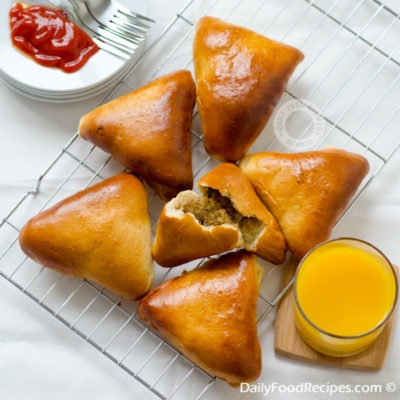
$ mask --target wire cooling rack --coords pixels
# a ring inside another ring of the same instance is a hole
[[[355,202],[400,147],[400,140],[397,132],[400,125],[399,104],[400,93],[399,14],[378,0],[285,0],[235,0],[215,0],[211,1],[191,0],[151,44],[130,70],[104,101],[121,96],[159,76],[179,68],[192,70],[192,43],[195,23],[202,15],[212,15],[249,28],[300,48],[306,55],[305,61],[298,67],[278,107],[278,111],[290,100],[303,107],[301,115],[287,119],[287,128],[293,129],[298,139],[312,134],[314,125],[322,121],[324,128],[311,148],[338,147],[363,154],[370,162],[371,170],[349,207]],[[66,276],[41,267],[23,255],[18,244],[18,231],[30,217],[76,191],[122,171],[121,167],[105,153],[81,139],[75,134],[40,177],[35,188],[27,192],[0,223],[0,274],[162,399],[200,399],[216,380],[189,361],[139,320],[136,314],[136,303],[128,302],[94,283]],[[286,290],[278,291],[281,268],[262,262],[265,268],[257,312],[260,325]],[[204,150],[199,116],[196,111],[193,116],[192,147],[195,180],[218,164]],[[274,132],[274,117],[249,152],[268,150],[293,152],[280,142]],[[156,266],[155,285],[197,265],[193,262],[170,270]],[[153,236],[163,204],[148,187]]]

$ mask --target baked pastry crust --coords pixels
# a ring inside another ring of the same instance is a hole
[[[180,191],[192,188],[193,184],[190,137],[193,109],[195,102],[195,85],[190,72],[185,70],[180,70],[159,78],[137,90],[101,106],[82,117],[79,126],[79,132],[80,136],[96,145],[106,152],[111,154],[118,162],[143,178],[158,194],[164,200],[168,200],[177,195]]]
[[[205,147],[209,154],[221,161],[237,161],[245,155],[251,145],[263,130],[286,87],[288,80],[298,64],[303,60],[304,55],[296,48],[274,41],[242,27],[233,25],[212,17],[203,17],[196,23],[196,32],[193,46],[196,81],[197,104],[203,127]]]
[[[219,222],[209,225],[205,225],[191,212],[185,212],[185,208],[179,204],[190,202],[201,201],[201,196],[191,191],[184,191],[165,205],[159,218],[155,238],[152,249],[152,253],[155,261],[160,265],[164,267],[172,267],[186,263],[193,260],[221,253],[235,249],[243,245],[243,239],[241,233],[237,227],[229,223]]]
[[[139,302],[138,315],[153,328],[164,336],[166,340],[193,362],[209,373],[227,381],[231,386],[237,386],[242,382],[253,382],[261,373],[261,351],[257,333],[256,308],[262,269],[257,263],[255,256],[245,250],[227,254],[181,276],[172,279],[160,285]]]
[[[199,180],[198,185],[201,195],[188,191],[181,192],[177,197],[165,205],[158,222],[152,253],[155,260],[159,265],[166,267],[173,267],[196,259],[210,256],[242,247],[257,254],[261,257],[276,264],[282,264],[285,258],[286,244],[278,224],[256,194],[249,180],[235,164],[225,163],[216,167]]]
[[[21,247],[26,255],[44,266],[65,274],[92,280],[130,300],[136,300],[148,292],[153,282],[153,263],[151,255],[151,238],[149,217],[147,211],[147,193],[141,181],[135,176],[128,174],[120,174],[103,181],[64,200],[34,217],[22,228],[19,238]]]
[[[262,258],[267,260],[275,264],[281,264],[285,261],[286,243],[276,220],[260,200],[247,177],[235,164],[229,163],[222,163],[200,179],[197,184],[201,192],[205,193],[208,187],[217,191],[232,202],[234,209],[244,217],[239,223],[239,227],[244,237],[244,246],[247,250],[255,253]],[[254,231],[254,238],[245,236]]]
[[[258,194],[278,221],[289,248],[295,257],[299,260],[314,246],[328,239],[334,226],[369,170],[368,161],[360,155],[333,148],[323,150],[300,153],[259,153],[246,156],[240,161],[240,167],[250,180]]]

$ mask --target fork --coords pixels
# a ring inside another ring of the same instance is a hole
[[[115,31],[109,27],[98,23],[91,15],[83,2],[78,2],[73,0],[69,0],[70,6],[67,5],[59,0],[47,0],[51,3],[65,11],[70,19],[92,36],[93,41],[102,49],[118,57],[126,60],[130,58],[144,40],[147,32],[145,32],[140,35],[133,31],[124,34]]]
[[[133,29],[132,29],[122,33],[117,31],[108,25],[104,25],[98,22],[90,13],[84,1],[68,0],[73,7],[75,13],[83,25],[90,29],[94,34],[98,35],[98,39],[106,42],[117,47],[120,51],[126,51],[130,56],[134,52],[146,36],[147,31],[139,32]]]
[[[100,24],[112,27],[117,31],[123,33],[132,29],[136,30],[140,32],[146,33],[151,29],[151,25],[156,21],[132,11],[126,7],[114,0],[74,0],[85,3],[90,13]]]
[[[143,39],[147,35],[151,28],[151,26],[155,21],[149,18],[136,13],[117,3],[112,0],[67,0],[75,6],[75,11],[82,20],[87,21],[94,20],[102,27],[125,38],[128,37],[136,39]]]

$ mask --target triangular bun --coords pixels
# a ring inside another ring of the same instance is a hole
[[[151,288],[153,281],[153,264],[150,245],[151,238],[149,217],[147,211],[147,193],[141,181],[135,176],[128,174],[119,174],[84,190],[62,201],[34,217],[22,228],[19,238],[22,250],[31,258],[44,266],[65,274],[92,280],[130,300],[134,300],[143,296]]]
[[[245,28],[233,25],[216,18],[206,16],[197,21],[195,38],[193,43],[197,104],[202,123],[206,150],[215,158],[221,161],[237,161],[245,155],[251,145],[263,130],[285,89],[290,76],[304,57],[300,51],[292,47],[267,38]]]
[[[138,315],[153,328],[164,336],[166,340],[193,362],[209,373],[225,380],[232,386],[237,386],[242,382],[250,382],[256,380],[261,371],[261,351],[257,333],[256,309],[262,268],[258,266],[255,255],[241,251],[225,255],[183,275],[163,283],[141,300],[138,309]]]
[[[181,70],[169,74],[157,79],[135,91],[114,100],[97,108],[81,118],[79,129],[80,136],[94,144],[113,156],[118,162],[143,178],[158,194],[164,200],[169,200],[182,190],[191,189],[193,184],[193,178],[191,160],[191,130],[192,116],[195,99],[195,87],[190,71]]]
[[[363,156],[338,149],[329,148],[324,150],[299,153],[276,153],[270,152],[248,155],[241,160],[240,167],[250,180],[258,194],[278,221],[289,248],[295,257],[299,260],[314,246],[328,239],[334,226],[369,170],[368,162]]]

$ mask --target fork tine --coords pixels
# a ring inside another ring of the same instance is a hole
[[[132,11],[126,7],[116,1],[112,0],[111,3],[114,5],[118,12],[122,13],[124,15],[129,18],[135,19],[141,19],[151,23],[155,23],[155,21],[150,18],[137,13]]]
[[[117,27],[113,28],[106,26],[102,27],[100,27],[110,33],[119,37],[124,40],[128,41],[136,45],[141,43],[145,38],[143,36],[134,34],[128,31],[124,31],[124,30]]]
[[[111,45],[107,43],[101,39],[94,36],[92,39],[101,49],[105,51],[124,60],[126,60],[130,59],[130,54],[124,51],[118,49],[113,45]]]
[[[137,34],[127,29],[120,25],[115,24],[115,22],[114,21],[110,21],[110,25],[109,29],[112,29],[113,32],[118,33],[119,33],[125,37],[129,37],[135,40],[142,42],[145,38],[146,37],[141,34]]]
[[[97,37],[115,46],[121,50],[123,50],[131,54],[138,48],[138,44],[130,45],[123,43],[119,37],[112,33],[111,33],[104,29],[100,28],[98,32],[96,32]]]
[[[136,31],[140,34],[145,34],[151,29],[145,25],[134,23],[127,19],[123,18],[122,18],[118,15],[114,15],[110,22],[112,21],[114,24],[119,25],[129,30]]]
[[[96,33],[96,38],[104,43],[106,43],[125,53],[129,56],[130,56],[134,53],[133,52],[131,49],[127,49],[126,47],[116,42],[111,39],[106,38],[108,37],[97,35]]]
[[[131,45],[133,45],[132,51],[136,50],[136,46],[144,40],[144,36],[140,35],[134,36],[136,35],[127,35],[112,28],[112,27],[100,25],[98,27],[90,26],[86,25],[88,24],[82,23],[94,33],[100,36],[105,36],[109,39],[117,43],[119,43],[125,46],[129,49],[131,48]]]
[[[140,21],[141,20],[144,18],[139,18],[135,15],[129,14],[120,9],[119,9],[115,11],[117,12],[115,13],[120,14],[125,18],[132,21],[133,22],[142,24],[147,27],[150,28],[150,26]],[[146,21],[145,19],[144,21]]]
[[[133,25],[140,27],[146,30],[150,30],[151,28],[152,27],[140,21],[139,19],[131,17],[128,16],[119,10],[118,9],[114,16],[121,19],[125,20]]]

